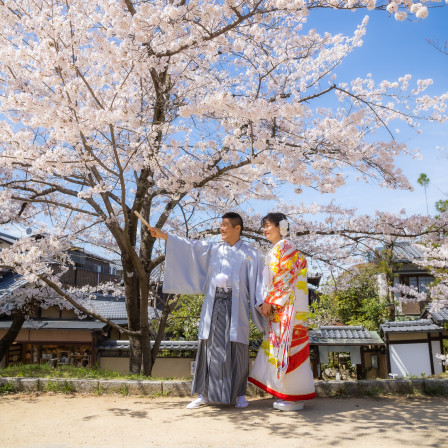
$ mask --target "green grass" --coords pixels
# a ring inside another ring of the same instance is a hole
[[[45,391],[48,392],[59,392],[59,387],[57,382],[55,381],[48,381],[45,386]]]
[[[0,395],[3,395],[14,394],[16,391],[15,387],[13,383],[8,383],[6,384],[1,384],[0,387]]]
[[[448,371],[440,374],[432,375],[431,375],[426,378],[435,379],[448,379]]]
[[[120,394],[123,396],[128,396],[129,394],[129,389],[127,385],[125,383],[120,389]]]
[[[64,382],[58,381],[51,381],[51,380],[46,382],[45,387],[45,392],[51,392],[58,393],[60,392],[66,394],[71,394],[75,392],[75,390],[73,386],[69,381],[65,380]]]
[[[94,367],[92,368],[69,366],[64,366],[52,367],[46,364],[41,365],[37,364],[13,364],[4,369],[0,369],[0,377],[20,377],[43,378],[67,378],[90,379],[117,379],[140,380],[185,380],[180,378],[164,378],[133,374],[124,375],[112,370],[102,369]]]

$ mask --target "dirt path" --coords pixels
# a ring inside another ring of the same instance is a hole
[[[39,396],[13,395],[0,398],[0,448],[65,448],[69,447],[110,448],[183,448],[216,447],[221,448],[262,447],[300,448],[327,447],[386,448],[447,447],[448,398],[338,399],[317,399],[309,402],[303,411],[294,413],[283,413],[271,410],[272,399],[252,399],[248,408],[241,410],[230,407],[209,407],[191,411],[184,408],[190,400],[181,398],[143,398],[115,396],[83,396],[45,395]]]

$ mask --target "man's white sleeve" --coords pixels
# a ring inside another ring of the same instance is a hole
[[[207,271],[210,261],[212,250],[214,243],[192,240],[174,235],[168,234],[166,246],[166,252],[164,276],[163,293],[186,294],[201,294],[205,293],[205,289],[207,276]]]

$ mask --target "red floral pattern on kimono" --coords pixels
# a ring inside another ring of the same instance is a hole
[[[273,307],[270,323],[271,328],[274,325],[280,327],[280,331],[269,331],[269,338],[271,346],[277,350],[277,376],[288,370],[289,360],[289,350],[291,346],[293,334],[294,288],[298,275],[305,270],[306,274],[307,262],[305,258],[288,240],[283,240],[275,246],[273,253],[274,260],[269,262],[269,267],[273,275],[272,284],[265,299],[265,303],[270,303]]]
[[[307,263],[303,255],[287,240],[280,240],[267,255],[263,279],[266,290],[265,303],[270,303],[272,307],[263,341],[254,363],[249,377],[249,381],[276,397],[291,401],[309,400],[315,397],[314,381],[309,358],[309,338],[306,323],[308,312]]]

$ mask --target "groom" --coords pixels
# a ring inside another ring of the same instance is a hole
[[[200,395],[186,407],[191,409],[206,405],[210,402],[233,404],[238,408],[247,407],[248,403],[245,398],[249,366],[249,313],[257,327],[262,331],[264,327],[263,319],[257,308],[263,303],[262,292],[262,263],[256,250],[242,241],[243,221],[239,214],[231,212],[223,214],[220,231],[222,242],[212,242],[200,240],[192,240],[165,233],[156,228],[148,227],[152,236],[166,240],[166,255],[163,293],[205,294],[199,326],[199,344],[191,393]]]

